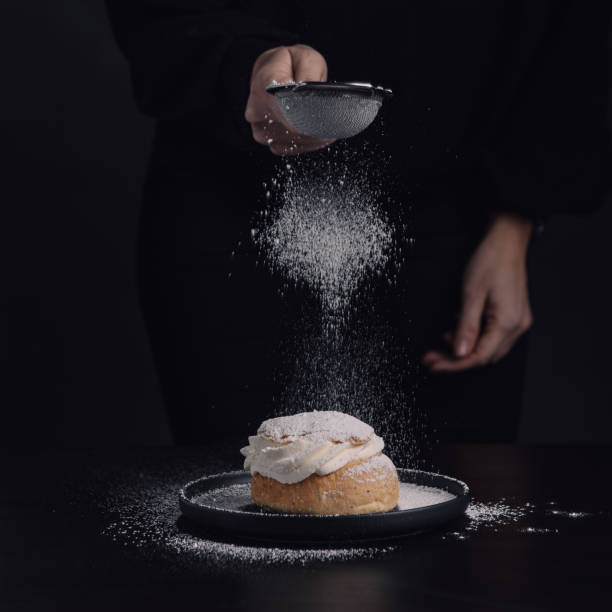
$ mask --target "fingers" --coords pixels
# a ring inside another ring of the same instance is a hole
[[[293,58],[287,47],[278,47],[267,51],[258,57],[254,66],[251,80],[249,97],[246,105],[244,117],[251,125],[264,122],[271,118],[281,123],[283,120],[282,115],[278,110],[275,98],[266,92],[266,87],[274,81],[285,82],[294,80],[293,63]]]
[[[461,357],[469,355],[473,350],[479,335],[486,296],[485,291],[476,291],[466,288],[463,294],[462,308],[459,318],[457,329],[454,335],[453,344],[454,351],[456,356]]]
[[[281,83],[291,81],[295,81],[294,66],[294,59],[289,47],[277,47],[266,52],[260,56],[255,64],[253,74],[257,81],[256,86],[265,88],[274,81]]]
[[[436,362],[442,360],[447,360],[453,357],[446,351],[435,350],[431,350],[424,354],[421,360],[424,365],[430,367]],[[451,347],[453,346],[453,341],[454,333],[451,331],[446,331],[442,337],[445,343]]]
[[[318,52],[310,47],[303,45],[297,45],[288,48],[292,58],[294,79],[296,82],[307,81],[323,81],[327,80],[327,65],[323,56]]]
[[[532,312],[528,311],[519,318],[514,320],[508,318],[492,319],[488,322],[483,334],[470,354],[464,357],[460,357],[437,351],[430,351],[423,356],[422,360],[423,364],[430,368],[430,372],[458,372],[495,363],[509,352],[517,340],[532,324]],[[448,331],[444,338],[449,338]]]
[[[279,47],[263,53],[256,61],[253,70],[250,93],[245,112],[245,120],[251,124],[253,139],[258,143],[267,147],[274,155],[296,155],[324,148],[335,141],[332,139],[316,139],[298,133],[290,126],[279,108],[275,97],[266,92],[266,87],[273,81],[281,82],[292,81],[318,81],[327,79],[327,65],[322,55],[307,45],[296,45],[291,47]]]
[[[263,89],[261,91],[256,89],[252,86],[252,90],[248,98],[244,114],[245,119],[252,127],[256,124],[261,124],[263,125],[267,118],[276,113],[276,109],[271,106],[271,101],[267,99],[263,94],[267,95]]]
[[[422,363],[426,366],[431,368],[436,362],[451,360],[452,356],[447,353],[432,350],[427,352],[422,358]]]
[[[476,367],[481,367],[492,362],[494,356],[504,340],[505,336],[501,328],[497,325],[492,325],[487,328],[478,342],[475,348],[468,356],[461,358],[448,358],[435,361],[431,366],[431,372],[457,372],[462,371]]]

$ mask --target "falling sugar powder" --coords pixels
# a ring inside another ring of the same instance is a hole
[[[383,275],[392,254],[395,242],[395,229],[380,205],[384,192],[372,184],[371,177],[344,148],[336,147],[328,157],[310,157],[278,169],[278,175],[270,182],[279,203],[262,211],[252,233],[254,241],[267,265],[295,285],[307,287],[319,301],[326,319],[344,317],[364,280],[374,275]]]
[[[381,175],[387,162],[385,156],[365,149],[356,152],[342,145],[335,145],[329,152],[301,157],[286,165],[278,165],[276,176],[264,184],[267,206],[260,214],[253,229],[253,239],[263,263],[284,280],[284,291],[306,290],[299,307],[303,308],[292,334],[286,334],[281,351],[285,354],[275,378],[281,393],[275,396],[270,417],[314,411],[336,411],[350,414],[373,426],[385,441],[388,453],[398,466],[408,466],[417,454],[416,439],[422,439],[422,423],[414,409],[414,384],[407,384],[413,373],[404,349],[392,341],[393,333],[376,312],[375,297],[377,288],[385,290],[396,282],[401,258],[400,236],[407,230],[398,217],[391,221],[389,209],[394,208],[386,190],[388,183]]]
[[[414,467],[418,459],[418,451],[426,439],[421,416],[415,407],[412,365],[404,352],[393,340],[392,331],[384,324],[373,321],[373,316],[364,319],[354,317],[350,328],[344,327],[339,335],[331,336],[319,328],[316,321],[302,316],[294,333],[286,339],[282,352],[284,357],[275,378],[280,391],[272,407],[275,414],[290,414],[315,411],[336,411],[348,413],[373,427],[375,431],[385,442],[385,452],[397,467]]]
[[[347,309],[360,284],[367,275],[383,269],[387,262],[392,243],[392,230],[374,205],[357,186],[343,186],[326,181],[306,186],[300,185],[287,192],[283,206],[272,213],[269,225],[257,234],[257,242],[265,251],[270,266],[286,275],[292,282],[305,284],[317,295],[326,313],[342,312]]]

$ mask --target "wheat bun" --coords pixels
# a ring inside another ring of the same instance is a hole
[[[255,504],[279,511],[304,514],[342,514],[349,515],[390,511],[398,504],[399,484],[396,468],[386,455],[380,453],[363,460],[354,461],[329,474],[323,475],[313,474],[298,483],[284,484],[258,473],[253,474],[251,482],[251,496]]]

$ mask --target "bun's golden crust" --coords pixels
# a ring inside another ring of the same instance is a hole
[[[251,496],[255,504],[277,510],[296,513],[317,514],[357,514],[389,511],[397,505],[399,490],[397,472],[392,462],[384,455],[380,454],[364,460],[354,461],[332,473],[321,476],[314,474],[297,483],[285,484],[259,474],[253,474],[251,482]]]

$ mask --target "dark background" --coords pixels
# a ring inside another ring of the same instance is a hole
[[[138,114],[132,101],[127,68],[112,39],[102,1],[67,0],[62,2],[3,0],[0,15],[0,63],[3,89],[0,98],[2,185],[6,255],[6,305],[8,338],[1,401],[4,417],[0,440],[3,445],[40,444],[100,445],[133,443],[154,444],[170,442],[135,290],[135,244],[140,192],[154,123]],[[532,249],[531,284],[535,324],[531,336],[521,442],[612,442],[612,380],[610,352],[612,345],[612,202],[608,201],[598,213],[585,217],[560,217],[552,219]]]

